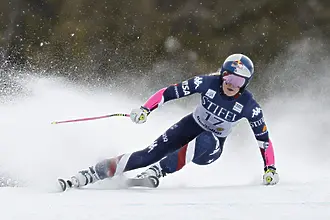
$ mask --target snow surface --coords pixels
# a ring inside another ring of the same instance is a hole
[[[209,166],[188,165],[181,171],[163,179],[158,189],[116,189],[116,180],[107,180],[85,189],[68,191],[64,193],[56,192],[56,177],[68,177],[79,170],[94,164],[99,160],[146,147],[170,126],[194,108],[193,103],[184,108],[172,103],[167,104],[150,116],[147,123],[140,125],[132,124],[128,118],[115,118],[79,123],[51,125],[51,121],[102,115],[110,113],[126,113],[132,108],[139,106],[143,100],[136,100],[122,92],[117,94],[106,88],[90,89],[66,83],[61,79],[41,79],[37,78],[28,82],[30,95],[0,106],[1,135],[0,144],[0,171],[19,181],[20,187],[0,187],[0,213],[1,219],[49,220],[54,219],[69,220],[78,219],[160,219],[236,219],[291,219],[330,219],[330,180],[328,159],[330,151],[329,145],[323,136],[328,134],[330,121],[329,112],[325,110],[329,104],[325,99],[321,107],[316,100],[310,100],[305,97],[273,99],[263,105],[265,115],[275,150],[278,171],[280,175],[280,183],[275,186],[261,186],[262,168],[262,160],[256,143],[246,121],[241,123],[234,131],[228,140],[221,158]],[[130,172],[128,176],[136,174],[139,170]],[[311,106],[320,106],[312,110]]]

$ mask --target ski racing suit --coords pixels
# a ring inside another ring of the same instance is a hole
[[[238,123],[241,119],[246,118],[248,121],[259,146],[264,163],[264,168],[271,166],[275,166],[274,152],[273,147],[261,108],[248,90],[245,90],[241,93],[233,97],[226,96],[223,92],[221,78],[217,75],[206,75],[202,76],[198,76],[160,90],[150,97],[143,107],[153,111],[161,105],[168,101],[188,96],[196,93],[200,94],[201,98],[200,102],[193,112],[184,117],[172,126],[145,149],[131,153],[124,154],[110,159],[103,160],[95,165],[95,170],[99,178],[102,179],[114,176],[124,172],[151,165],[159,161],[163,173],[172,173],[180,169],[187,163],[191,161],[200,165],[206,165],[212,163],[220,157],[226,137],[231,133],[232,127]]]

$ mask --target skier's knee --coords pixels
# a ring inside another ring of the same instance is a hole
[[[106,159],[100,162],[95,165],[95,171],[100,179],[104,179],[109,177],[109,173],[110,163],[111,159]]]
[[[212,163],[218,159],[219,158],[212,158],[208,159],[203,159],[205,160],[201,159],[194,160],[192,161],[194,164],[201,165],[208,165]]]
[[[199,157],[197,157],[193,158],[192,162],[198,165],[207,165],[212,163],[218,159],[221,156],[222,152],[222,148],[218,147],[220,148],[216,148],[211,151],[208,151]]]

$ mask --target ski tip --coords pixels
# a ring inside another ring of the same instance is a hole
[[[59,178],[58,181],[60,187],[62,191],[66,191],[68,189],[73,187],[73,185],[71,181],[72,180],[66,180]]]
[[[62,179],[58,179],[58,181],[60,188],[63,192],[66,191],[67,187],[66,181]]]

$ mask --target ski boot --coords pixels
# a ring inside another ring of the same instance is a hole
[[[89,169],[80,171],[75,175],[70,178],[69,180],[59,179],[58,180],[59,183],[63,191],[64,191],[69,188],[76,187],[74,188],[79,188],[83,186],[97,182],[100,179],[95,171],[93,167],[89,167]]]
[[[127,186],[130,187],[140,187],[157,188],[159,185],[159,178],[163,177],[165,175],[157,165],[154,165],[135,177],[127,180]]]

